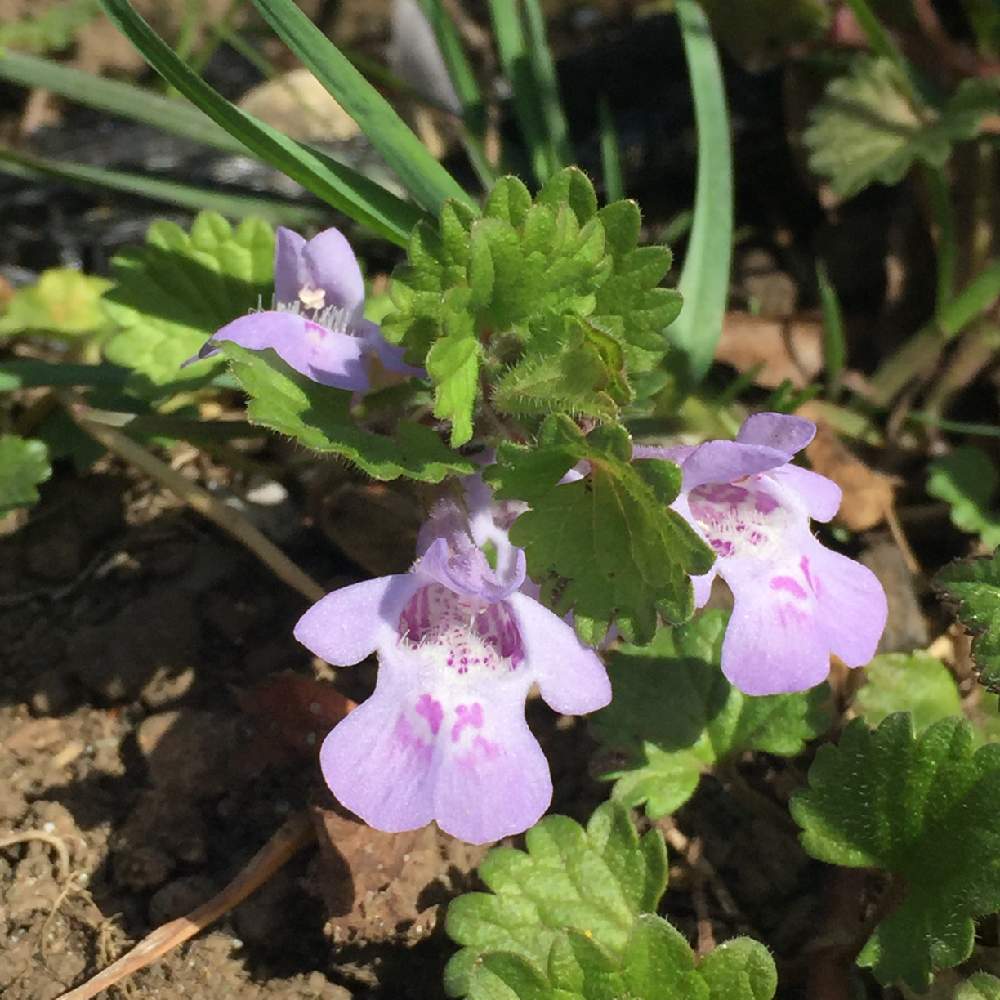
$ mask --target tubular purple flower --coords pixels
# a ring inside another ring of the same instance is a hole
[[[274,308],[239,317],[216,332],[190,362],[218,354],[217,342],[225,340],[253,350],[273,349],[291,368],[321,384],[361,393],[369,389],[371,360],[375,359],[389,372],[411,376],[424,376],[423,370],[404,363],[402,349],[386,342],[378,326],[364,318],[364,284],[357,258],[343,234],[333,227],[308,240],[281,226],[276,231]]]
[[[733,592],[734,608],[723,643],[722,668],[727,678],[745,694],[760,695],[806,690],[828,676],[831,652],[851,667],[863,666],[872,658],[886,623],[887,601],[880,582],[868,568],[821,545],[810,531],[810,518],[829,522],[839,507],[842,492],[834,482],[812,471],[789,464],[792,457],[812,440],[816,427],[805,419],[766,412],[746,419],[735,441],[716,440],[694,447],[662,448],[635,446],[634,458],[666,458],[679,464],[683,475],[682,490],[673,506],[716,552],[717,560],[708,575],[692,578],[698,607],[707,602],[713,577],[720,574]]]
[[[338,800],[372,826],[390,832],[415,829],[435,819],[443,830],[470,843],[485,843],[528,829],[550,804],[552,789],[548,763],[524,719],[524,703],[531,685],[537,684],[545,701],[559,713],[584,714],[610,702],[610,683],[600,658],[580,643],[571,627],[521,589],[526,585],[524,552],[509,544],[489,508],[471,503],[466,524],[456,522],[457,505],[439,507],[421,541],[422,553],[409,573],[367,581],[332,592],[307,611],[295,627],[295,637],[312,652],[331,663],[347,667],[377,651],[380,665],[374,694],[331,731],[321,748],[320,761],[325,779]],[[496,558],[493,567],[479,545],[492,541]],[[476,497],[477,485],[466,484],[467,496]]]

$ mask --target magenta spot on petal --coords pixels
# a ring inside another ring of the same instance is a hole
[[[778,508],[779,504],[777,500],[765,492],[758,491],[754,494],[755,508],[758,513],[765,514],[769,514]]]
[[[477,702],[469,706],[460,703],[456,708],[456,714],[457,720],[452,727],[451,738],[454,743],[458,741],[464,728],[470,726],[477,729],[482,727],[484,719],[482,705]]]
[[[481,736],[477,736],[473,743],[473,748],[483,759],[492,760],[497,758],[500,754],[500,745]]]
[[[419,738],[405,716],[401,714],[398,718],[393,733],[393,739],[403,750],[412,752],[419,758],[425,761],[429,761],[431,756],[431,746]]]
[[[437,701],[429,694],[425,693],[420,698],[417,703],[415,710],[417,715],[423,716],[426,720],[430,728],[433,735],[437,735],[442,722],[444,713],[441,703]]]
[[[793,577],[784,576],[773,577],[770,583],[771,589],[777,591],[785,591],[800,599],[804,599],[808,596],[806,591]]]
[[[819,579],[812,576],[808,556],[802,556],[800,562],[800,566],[807,582],[816,596],[820,596],[821,590],[821,585]]]
[[[808,620],[810,616],[805,612],[792,604],[779,604],[776,609],[776,614],[779,625],[783,628],[788,629],[801,625]]]

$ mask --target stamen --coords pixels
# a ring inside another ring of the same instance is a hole
[[[326,293],[324,289],[305,286],[298,291],[298,298],[306,309],[313,310],[322,310],[325,305]]]

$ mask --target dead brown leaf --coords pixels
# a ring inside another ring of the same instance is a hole
[[[726,314],[722,335],[716,350],[716,360],[729,365],[742,373],[761,365],[754,378],[754,383],[767,388],[775,388],[787,380],[796,388],[805,388],[823,368],[822,323],[818,317],[803,313],[786,320],[772,319],[732,310]]]

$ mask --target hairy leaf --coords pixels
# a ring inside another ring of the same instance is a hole
[[[955,562],[947,566],[936,575],[935,583],[950,598],[959,604],[958,619],[977,636],[973,643],[972,652],[978,668],[980,681],[992,690],[1000,692],[1000,549],[992,557]]]
[[[956,681],[945,665],[935,657],[919,651],[910,654],[892,653],[876,656],[865,669],[866,682],[856,696],[856,706],[860,715],[873,727],[879,725],[891,713],[903,711],[911,713],[915,729],[919,733],[940,719],[962,714],[961,700]]]
[[[666,853],[661,834],[654,830],[639,838],[625,809],[609,802],[596,809],[585,829],[565,816],[548,816],[526,833],[526,852],[502,846],[491,851],[478,871],[491,893],[468,893],[450,903],[445,931],[463,948],[450,961],[445,971],[445,988],[450,996],[462,996],[470,991],[470,976],[478,960],[486,952],[506,952],[522,958],[537,969],[545,969],[553,943],[568,929],[586,934],[611,955],[623,955],[639,914],[654,912],[667,883]]]
[[[614,694],[611,705],[592,716],[593,729],[615,763],[601,776],[615,780],[613,798],[630,807],[644,804],[648,815],[654,819],[673,812],[693,795],[702,775],[716,764],[752,749],[791,757],[801,752],[805,742],[820,735],[830,723],[826,703],[830,694],[825,685],[803,693],[757,697],[745,696],[726,681],[718,664],[728,615],[719,611],[706,611],[684,626],[660,629],[650,646],[622,646],[612,655],[609,665]]]
[[[849,73],[831,80],[821,101],[814,110],[803,139],[810,151],[810,167],[830,181],[835,193],[848,198],[872,183],[897,184],[917,160],[939,168],[945,164],[954,142],[975,137],[985,117],[995,112],[1000,91],[992,81],[966,80],[940,109],[915,108],[909,96],[909,91],[899,69],[887,58],[861,54],[853,59]]]
[[[1000,979],[988,973],[980,972],[973,975],[958,987],[955,993],[954,1000],[1000,1000]]]
[[[393,437],[367,431],[351,418],[351,393],[321,385],[301,375],[282,362],[273,351],[250,351],[230,342],[219,342],[220,351],[231,361],[232,371],[251,397],[247,412],[250,421],[290,436],[317,452],[333,454],[349,460],[376,479],[387,480],[406,477],[426,482],[439,482],[447,476],[468,474],[475,470],[473,464],[447,448],[432,429],[415,423],[400,422]]]
[[[968,958],[974,942],[974,918],[1000,909],[1000,833],[995,818],[1000,797],[1000,744],[987,744],[974,753],[972,730],[966,721],[951,718],[938,721],[916,738],[909,715],[901,713],[890,716],[872,733],[862,720],[855,720],[845,730],[838,746],[822,746],[809,773],[809,787],[792,799],[792,814],[803,830],[804,849],[820,860],[848,867],[877,868],[892,874],[901,901],[877,926],[857,959],[860,966],[871,967],[882,984],[902,981],[918,991],[928,987],[935,969],[952,967]]]
[[[205,211],[197,216],[188,234],[169,220],[152,223],[145,246],[124,252],[113,260],[116,287],[105,296],[109,311],[121,328],[105,345],[107,360],[136,371],[158,385],[204,377],[212,361],[181,369],[181,364],[197,352],[209,337],[223,325],[258,306],[265,295],[270,300],[275,240],[270,225],[248,218],[234,230],[224,217]]]
[[[654,633],[658,613],[670,621],[684,621],[694,612],[689,574],[706,573],[713,555],[681,517],[668,508],[680,489],[680,472],[672,463],[653,461],[631,464],[631,438],[621,426],[602,427],[585,436],[568,417],[556,415],[545,419],[535,448],[506,443],[499,445],[496,463],[485,472],[501,499],[521,499],[532,505],[511,528],[511,539],[526,550],[530,576],[541,583],[546,601],[563,613],[573,609],[578,632],[585,641],[599,642],[614,620],[627,638],[647,641]],[[588,473],[577,481],[559,484],[568,469],[585,462]]]
[[[988,455],[980,449],[973,446],[962,446],[930,463],[927,487],[928,493],[948,503],[951,509],[951,522],[962,531],[979,535],[985,545],[991,548],[1000,547],[1000,510],[995,507],[1000,476]]]
[[[15,435],[1,435],[0,440],[0,516],[16,508],[34,504],[40,498],[36,487],[51,476],[51,469],[47,447],[42,441],[22,438]]]

